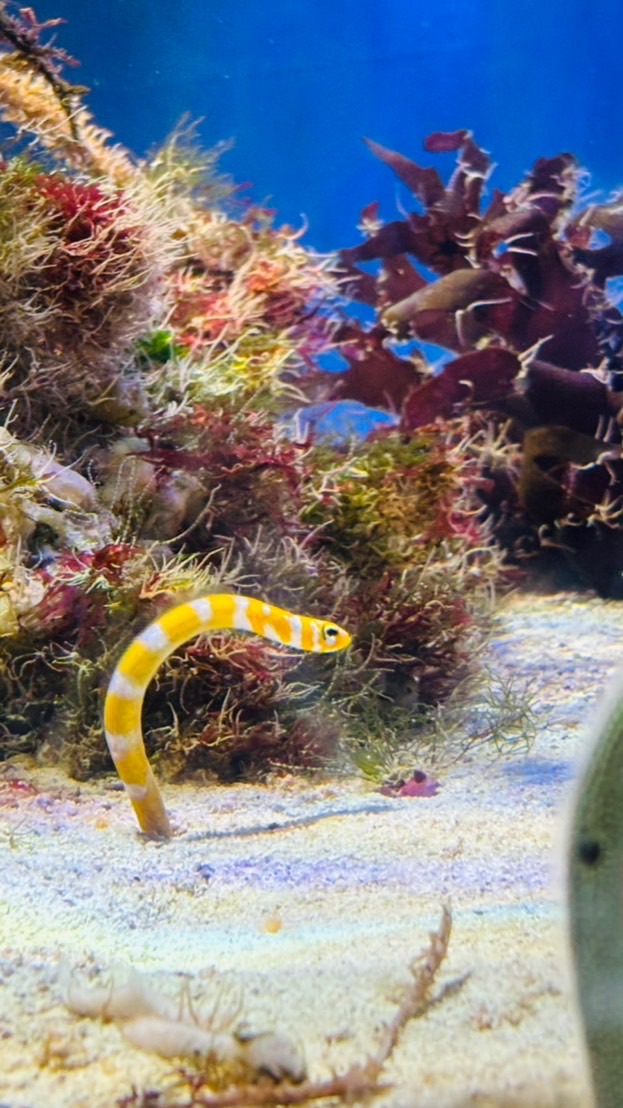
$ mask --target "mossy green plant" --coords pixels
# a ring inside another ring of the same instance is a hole
[[[453,539],[452,508],[457,513],[456,530],[459,534],[457,499],[459,483],[464,476],[439,432],[432,429],[410,436],[390,432],[354,447],[345,461],[320,449],[312,459],[313,473],[309,489],[309,503],[302,512],[304,520],[321,529],[322,541],[363,577],[380,574],[387,570],[399,571],[425,563],[435,545]]]

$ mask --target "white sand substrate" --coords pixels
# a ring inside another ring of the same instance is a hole
[[[311,1076],[325,1078],[372,1053],[409,980],[408,963],[427,945],[428,933],[438,925],[442,902],[450,903],[455,924],[440,984],[467,979],[421,1019],[408,1026],[383,1076],[392,1087],[373,1101],[380,1108],[455,1108],[466,1105],[588,1108],[590,1102],[570,975],[565,926],[562,831],[575,760],[595,702],[614,667],[623,659],[623,606],[586,596],[544,597],[517,595],[502,602],[486,661],[529,685],[539,731],[530,753],[496,758],[492,750],[479,750],[443,774],[436,797],[385,798],[360,778],[286,779],[263,786],[167,786],[165,798],[178,832],[170,843],[151,843],[137,834],[132,810],[113,778],[85,785],[24,761],[0,766],[0,1108],[109,1108],[133,1090],[171,1090],[173,1064],[129,1045],[116,1023],[77,1017],[65,1004],[71,983],[97,971],[114,984],[133,966],[171,996],[187,981],[200,1005],[238,1003],[251,1030],[281,1029],[302,1044]]]

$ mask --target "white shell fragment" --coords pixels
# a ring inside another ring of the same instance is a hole
[[[188,980],[184,983],[176,996],[167,995],[154,988],[147,977],[131,968],[118,968],[105,977],[102,982],[90,983],[62,964],[59,971],[59,981],[67,1007],[79,1016],[115,1021],[133,1046],[168,1059],[178,1058],[244,1067],[252,1075],[269,1075],[276,1080],[288,1079],[299,1083],[306,1078],[306,1065],[301,1048],[285,1034],[271,1031],[255,1032],[242,1025],[232,1030],[230,1022],[215,1027],[216,1020],[206,1017],[202,1018],[196,1005],[191,1001]]]
[[[153,1016],[145,1016],[123,1022],[122,1031],[129,1042],[136,1047],[168,1059],[177,1058],[214,1060],[220,1063],[237,1061],[239,1053],[236,1041],[232,1036],[224,1033],[215,1034],[196,1025],[190,1025],[180,1021]]]

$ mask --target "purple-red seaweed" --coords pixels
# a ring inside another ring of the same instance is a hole
[[[538,159],[522,183],[505,194],[495,189],[484,199],[492,163],[467,130],[430,135],[423,145],[432,154],[457,151],[457,167],[446,184],[437,171],[371,141],[367,144],[413,194],[416,207],[403,218],[383,223],[377,203],[368,205],[362,214],[363,242],[339,252],[336,272],[346,295],[375,309],[372,324],[345,321],[335,334],[347,368],[312,378],[314,395],[334,404],[346,399],[393,411],[404,434],[432,425],[463,435],[474,458],[484,479],[480,491],[483,506],[511,557],[556,549],[602,594],[618,596],[621,591],[623,485],[620,472],[623,318],[607,289],[607,279],[623,275],[623,222],[618,201],[580,208],[580,168],[571,153]],[[491,428],[478,464],[478,439],[487,420]],[[430,349],[422,343],[438,346],[441,366],[430,366]],[[506,444],[493,458],[489,444],[496,436]]]

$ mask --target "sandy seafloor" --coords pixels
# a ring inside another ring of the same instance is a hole
[[[165,799],[180,833],[168,844],[149,843],[136,834],[132,810],[113,779],[80,786],[57,771],[20,763],[0,766],[0,1108],[106,1108],[131,1091],[169,1088],[173,1064],[128,1045],[118,1025],[72,1015],[65,1004],[67,967],[135,967],[173,994],[188,974],[193,990],[228,997],[242,989],[244,1016],[253,1029],[281,1028],[303,1044],[310,1074],[321,1079],[372,1052],[408,978],[407,967],[438,923],[442,901],[450,901],[455,925],[441,982],[470,974],[463,986],[408,1027],[384,1075],[393,1087],[373,1101],[382,1108],[448,1108],[461,1105],[589,1106],[590,1102],[570,979],[561,870],[564,816],[575,759],[597,697],[623,653],[623,605],[585,596],[516,596],[502,602],[493,639],[486,650],[497,669],[528,681],[540,725],[531,753],[497,760],[484,749],[442,775],[440,793],[430,798],[393,799],[381,796],[360,779],[287,780],[266,786],[168,786]],[[35,786],[36,792],[9,783],[17,777]]]

